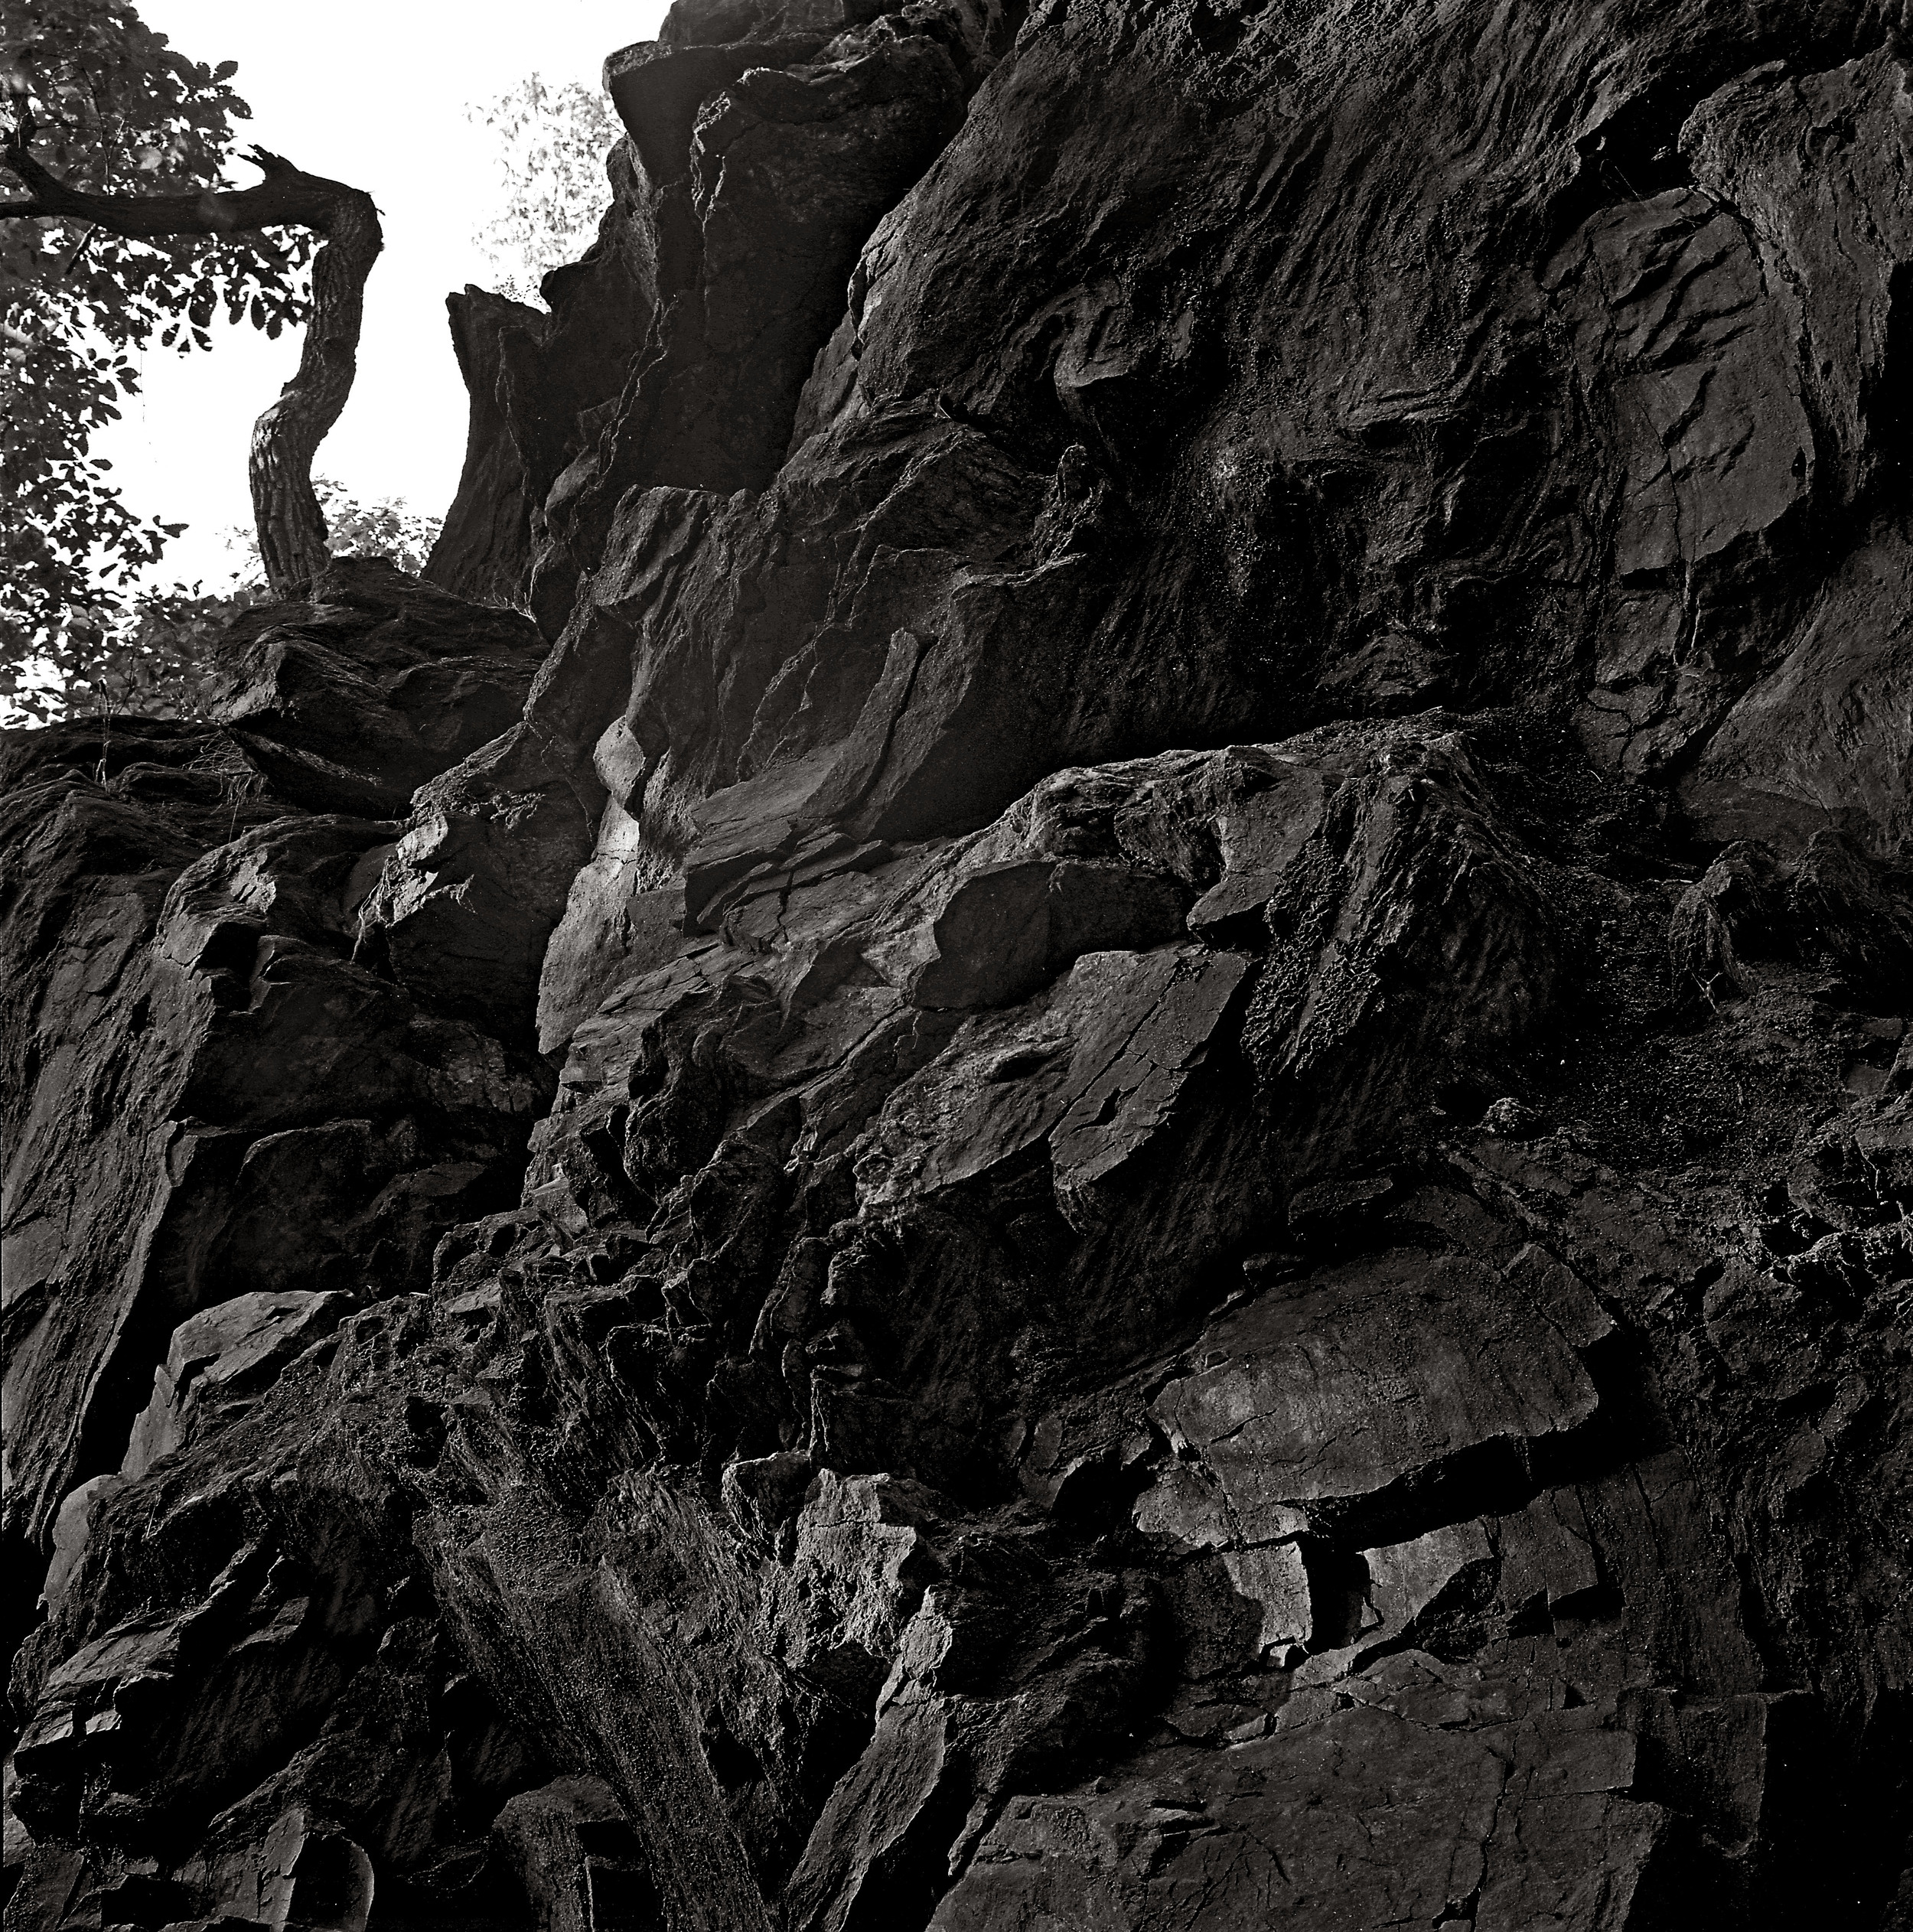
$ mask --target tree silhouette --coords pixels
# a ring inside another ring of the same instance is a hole
[[[313,454],[343,409],[354,379],[366,279],[383,244],[370,195],[255,147],[246,155],[264,178],[244,190],[218,186],[218,171],[233,151],[231,122],[249,112],[227,85],[233,64],[210,70],[174,52],[123,0],[0,0],[11,123],[0,136],[0,162],[26,192],[0,204],[0,546],[6,566],[0,607],[0,695],[14,695],[28,660],[58,653],[73,614],[96,617],[102,563],[126,584],[181,526],[142,525],[122,505],[87,441],[137,385],[127,350],[147,345],[204,348],[216,307],[275,334],[288,323],[307,324],[298,370],[257,421],[249,468],[260,555],[271,589],[282,597],[298,593],[327,558],[325,523],[310,477]],[[295,282],[309,261],[309,294]]]

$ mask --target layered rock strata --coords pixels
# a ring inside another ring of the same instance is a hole
[[[1913,1719],[1906,1301],[1913,1274],[1913,929],[1906,388],[1913,240],[1907,24],[1882,7],[1044,5],[1026,16],[942,0],[889,11],[699,0],[606,70],[626,126],[598,247],[533,312],[474,292],[454,304],[474,435],[430,586],[360,560],[242,627],[217,720],[9,735],[8,1531],[16,1574],[8,1927],[44,1927],[970,1928],[1893,1927],[1905,1919]]]

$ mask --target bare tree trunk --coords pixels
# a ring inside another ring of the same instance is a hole
[[[324,238],[312,264],[312,309],[298,369],[278,399],[259,417],[252,441],[249,473],[260,552],[271,588],[282,598],[302,594],[328,558],[325,526],[310,479],[313,455],[344,407],[354,380],[366,280],[383,243],[376,210],[370,194],[341,183],[307,174],[282,157],[253,148],[247,155],[266,178],[253,189],[145,197],[95,194],[74,189],[40,165],[28,152],[33,122],[18,109],[16,128],[5,137],[0,161],[31,191],[30,200],[0,202],[0,217],[71,215],[133,239],[176,233],[229,233],[281,226],[302,226]]]
[[[302,590],[328,561],[326,528],[311,481],[314,453],[343,410],[354,381],[365,282],[383,244],[380,223],[370,196],[347,190],[337,200],[312,267],[312,307],[298,369],[279,396],[257,419],[250,445],[249,478],[260,555],[274,591],[284,596]]]

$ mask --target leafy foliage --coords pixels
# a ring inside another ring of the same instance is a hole
[[[594,240],[607,200],[605,158],[624,130],[611,103],[601,93],[575,81],[552,87],[536,72],[490,107],[468,110],[472,120],[497,132],[507,196],[504,208],[474,238],[497,271],[500,292],[527,304],[537,302],[541,279],[549,269],[578,258]]]
[[[28,705],[34,661],[50,662],[63,684],[86,676],[89,652],[115,630],[130,586],[183,526],[139,517],[125,505],[90,441],[139,386],[132,355],[154,344],[184,353],[210,348],[210,324],[218,309],[275,335],[306,312],[302,276],[312,238],[295,230],[279,243],[257,234],[129,240],[64,217],[0,220],[0,696]],[[155,194],[206,187],[217,180],[248,108],[229,85],[235,63],[208,67],[177,53],[123,0],[0,0],[0,85],[36,122],[33,156],[73,186],[97,193]]]
[[[321,477],[314,483],[327,523],[329,548],[334,555],[361,554],[383,555],[413,575],[421,572],[442,526],[442,519],[413,512],[402,498],[386,499],[362,505],[337,483]]]
[[[162,718],[197,718],[206,715],[217,696],[224,675],[221,643],[235,616],[266,595],[262,583],[222,595],[205,593],[199,585],[142,591],[128,598],[104,624],[71,626],[73,631],[90,630],[90,638],[78,638],[64,686],[28,689],[18,702],[36,717],[132,714]]]
[[[9,696],[12,708],[41,722],[60,716],[137,715],[190,719],[206,715],[225,681],[223,640],[234,619],[244,610],[270,600],[253,532],[234,529],[228,540],[244,557],[230,591],[207,592],[200,584],[132,591],[100,617],[80,617],[63,628],[59,654],[44,656]],[[418,514],[400,498],[361,503],[337,483],[321,477],[314,481],[334,554],[381,554],[415,575],[422,569],[442,520]]]

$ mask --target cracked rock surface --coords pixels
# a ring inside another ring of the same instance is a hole
[[[1913,23],[1876,0],[1496,5],[688,0],[605,70],[624,125],[598,244],[547,282],[548,314],[469,290],[451,308],[473,411],[464,480],[424,582],[362,558],[241,620],[214,718],[7,733],[0,1014],[6,1045],[8,1931],[1194,1932],[1240,1927],[1621,1932],[1913,1924],[1913,1346],[1912,713]]]

